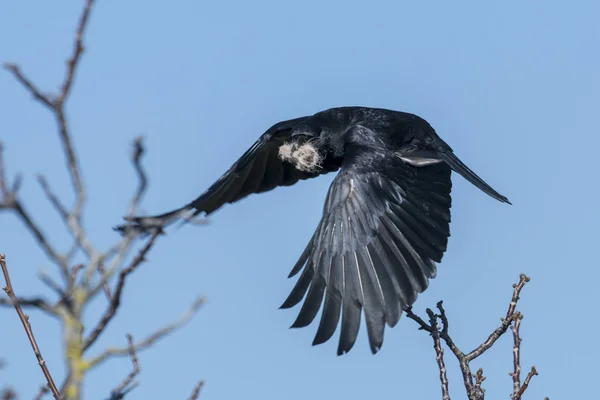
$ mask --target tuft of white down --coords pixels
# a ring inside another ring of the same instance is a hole
[[[295,143],[284,143],[279,149],[279,155],[280,159],[292,163],[298,170],[306,172],[315,172],[321,168],[321,164],[323,160],[320,154],[314,144],[310,142],[299,145]]]

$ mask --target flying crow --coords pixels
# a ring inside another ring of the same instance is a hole
[[[189,219],[201,213],[209,215],[227,203],[233,203],[253,193],[260,193],[339,170],[328,191],[320,223],[289,276],[301,273],[291,293],[281,307],[290,308],[304,301],[293,327],[304,327],[311,323],[324,302],[320,323],[312,345],[324,343],[332,337],[341,318],[338,355],[348,352],[356,341],[363,309],[371,351],[374,355],[382,346],[386,322],[391,328],[397,324],[404,308],[412,305],[436,274],[436,263],[440,262],[446,250],[449,233],[451,198],[451,170],[455,171],[481,190],[499,201],[510,204],[507,198],[497,192],[466,166],[437,134],[427,121],[413,114],[384,109],[360,107],[341,107],[326,110],[313,115],[280,122],[270,128],[204,193],[184,207],[161,215],[127,218],[129,224],[117,228],[122,231],[132,229],[143,231],[165,226],[181,218]]]

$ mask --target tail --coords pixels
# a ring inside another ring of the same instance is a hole
[[[438,153],[441,157],[453,170],[461,175],[471,183],[490,196],[499,201],[505,203],[512,204],[507,198],[496,191],[478,176],[470,169],[451,151],[446,151]]]
[[[156,229],[161,229],[170,225],[183,217],[182,225],[190,221],[201,212],[197,210],[190,204],[185,206],[163,214],[152,216],[127,216],[123,218],[127,221],[127,223],[113,228],[123,234],[126,234],[130,232],[146,233]],[[192,213],[189,211],[195,211]]]

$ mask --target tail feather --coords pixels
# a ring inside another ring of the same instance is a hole
[[[507,203],[512,205],[508,198],[502,195],[495,190],[476,174],[469,168],[451,151],[439,153],[441,157],[452,169],[488,195],[501,202]]]
[[[124,234],[131,231],[142,232],[148,232],[157,229],[161,229],[183,218],[182,225],[188,222],[200,213],[192,205],[187,205],[180,208],[163,214],[152,216],[127,216],[123,218],[127,221],[127,223],[116,227],[114,229]],[[191,214],[189,213],[193,210],[195,211]]]

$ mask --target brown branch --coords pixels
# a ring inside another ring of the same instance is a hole
[[[104,291],[108,301],[112,302],[113,298],[108,282],[105,282],[103,286]],[[101,273],[102,277],[106,275],[106,271],[104,267],[104,263],[100,262],[98,265],[98,271]]]
[[[538,375],[538,373],[534,365],[532,367],[525,380],[523,384],[515,395],[516,396],[512,399],[515,400],[521,400],[521,398],[524,393],[528,387],[533,376]]]
[[[4,254],[0,254],[0,266],[2,270],[6,284],[4,290],[13,303],[15,309],[22,323],[39,364],[41,368],[53,395],[56,400],[60,400],[60,395],[58,391],[35,339],[29,320],[29,317],[24,314],[18,302],[18,299],[14,292],[8,271]]]
[[[16,299],[17,304],[22,307],[27,307],[36,308],[49,314],[50,315],[55,316],[57,315],[55,310],[45,299],[37,297],[33,298],[25,298],[21,297]],[[0,299],[0,306],[14,306],[14,300]]]
[[[75,37],[75,41],[73,53],[67,64],[68,66],[65,78],[59,99],[59,101],[64,102],[64,101],[70,93],[70,91],[76,72],[77,67],[82,54],[84,52],[83,39],[85,31],[88,25],[89,18],[91,14],[92,8],[94,5],[94,0],[87,0],[79,22]]]
[[[39,391],[34,400],[41,400],[49,391],[48,387],[44,386],[42,386]]]
[[[100,335],[106,328],[108,324],[115,315],[117,310],[120,305],[122,292],[128,275],[132,273],[145,259],[146,254],[148,253],[153,246],[156,239],[162,232],[156,229],[155,231],[145,245],[127,268],[123,269],[120,273],[116,289],[112,298],[112,300],[104,314],[94,329],[86,339],[83,346],[82,351],[84,352],[97,340]]]
[[[436,359],[440,368],[440,379],[442,383],[442,392],[445,400],[447,393],[443,390],[447,381],[445,374],[445,364],[443,367],[443,350],[440,344],[441,338],[451,350],[459,362],[469,400],[484,400],[485,391],[481,386],[485,379],[481,368],[473,375],[470,368],[470,362],[484,353],[493,346],[496,341],[512,326],[514,341],[513,353],[514,357],[513,388],[512,400],[519,400],[533,376],[537,374],[534,367],[528,375],[523,385],[520,384],[520,344],[519,329],[522,315],[515,310],[520,297],[520,293],[524,286],[531,279],[521,273],[519,282],[513,285],[513,294],[506,315],[502,320],[502,324],[480,345],[468,354],[463,353],[454,342],[449,333],[449,322],[442,301],[436,303],[440,314],[436,315],[431,310],[426,309],[430,320],[429,324],[412,312],[412,306],[405,309],[407,317],[417,322],[420,330],[424,330],[430,333],[434,339],[434,347],[436,351]],[[437,326],[437,317],[443,322],[441,332]]]
[[[1,399],[4,400],[16,400],[17,398],[16,391],[15,393],[12,389],[8,388],[8,389],[3,390],[1,394]]]
[[[119,386],[112,390],[111,399],[121,399],[128,393],[136,387],[139,383],[133,381],[140,371],[139,363],[137,358],[132,336],[129,334],[127,334],[128,345],[128,349],[129,355],[132,361],[133,367],[132,371],[128,375]]]
[[[431,330],[431,335],[433,339],[435,352],[436,352],[436,359],[440,372],[440,378],[442,389],[442,396],[443,400],[450,400],[449,389],[449,385],[446,373],[446,369],[443,356],[444,356],[444,352],[441,344],[440,333],[438,329],[437,322],[437,317],[431,309],[427,309],[427,313],[429,317]]]
[[[200,391],[204,385],[204,381],[202,380],[195,386],[192,392],[192,393],[188,399],[189,400],[197,400],[199,396],[200,392]]]
[[[73,146],[64,107],[66,99],[70,93],[80,59],[83,52],[83,37],[88,24],[90,14],[95,0],[87,0],[77,28],[73,53],[67,63],[67,71],[59,94],[53,98],[43,94],[21,70],[16,64],[9,63],[4,65],[7,70],[12,73],[16,80],[22,84],[37,100],[50,109],[54,115],[57,122],[57,128],[67,163],[67,167],[75,193],[76,203],[72,212],[67,214],[66,220],[74,237],[83,250],[87,252],[91,259],[96,253],[87,241],[81,222],[81,213],[86,200],[86,194],[82,179],[78,159]],[[49,253],[47,245],[41,241],[39,229],[33,229],[30,222],[17,201],[14,208],[20,215],[38,239],[38,241],[53,260],[59,260],[56,254]],[[64,207],[60,206],[57,200],[50,200],[64,217]],[[60,266],[64,276],[68,280],[68,269],[64,261]]]
[[[57,211],[63,220],[66,222],[68,218],[69,214],[66,208],[60,201],[56,195],[54,194],[49,185],[48,182],[44,176],[40,174],[37,176],[37,180],[41,187],[44,193],[50,202]]]
[[[3,157],[4,145],[0,141],[0,188],[1,204],[8,204],[12,202],[12,196],[10,196],[13,192],[9,190],[7,182],[5,169]]]
[[[141,164],[141,159],[145,151],[143,143],[143,137],[137,137],[133,143],[134,149],[132,157],[132,162],[139,182],[138,187],[134,196],[132,199],[130,209],[130,215],[134,214],[137,207],[139,205],[147,187],[147,177],[143,168]]]
[[[485,380],[486,378],[487,377],[483,376],[483,372],[482,368],[479,368],[475,374],[474,376],[475,380],[475,389],[476,391],[479,395],[481,400],[484,400],[485,394],[485,389],[482,388],[482,384]]]
[[[85,285],[88,286],[96,270],[101,273],[103,283],[90,290],[90,297],[95,296],[102,287],[110,300],[111,296],[108,289],[107,282],[114,274],[134,242],[135,235],[131,234],[119,239],[118,243],[105,252],[99,261],[96,268],[92,265],[87,271],[85,277]],[[133,151],[131,159],[133,166],[139,181],[138,186],[131,200],[129,210],[129,215],[134,215],[137,208],[147,188],[147,177],[141,163],[145,150],[143,141],[143,137],[138,137],[133,142]],[[118,255],[107,271],[102,263],[116,255]]]
[[[24,75],[19,66],[13,63],[4,63],[4,68],[13,74],[16,80],[25,87],[30,94],[32,94],[35,99],[50,109],[54,108],[53,102],[48,95],[42,94],[35,84]]]
[[[522,319],[522,315],[520,313],[516,313],[511,325],[511,329],[513,333],[513,361],[514,367],[513,371],[511,375],[513,379],[513,398],[517,400],[517,394],[521,388],[520,375],[521,370],[520,359],[520,347],[521,339],[519,335],[520,324]]]
[[[467,359],[471,361],[478,357],[486,351],[506,332],[514,317],[517,304],[520,298],[520,293],[524,286],[531,279],[524,274],[521,273],[519,283],[513,285],[513,295],[506,315],[502,322],[501,326],[496,329],[488,338],[488,339],[475,349],[467,354]]]
[[[193,318],[200,308],[205,302],[205,298],[201,296],[196,299],[189,309],[174,322],[164,327],[159,329],[141,341],[135,344],[134,347],[137,352],[145,350],[149,348],[157,342],[185,325]],[[128,349],[124,348],[108,348],[98,356],[92,359],[89,363],[90,369],[98,366],[112,357],[119,357],[128,355]]]

